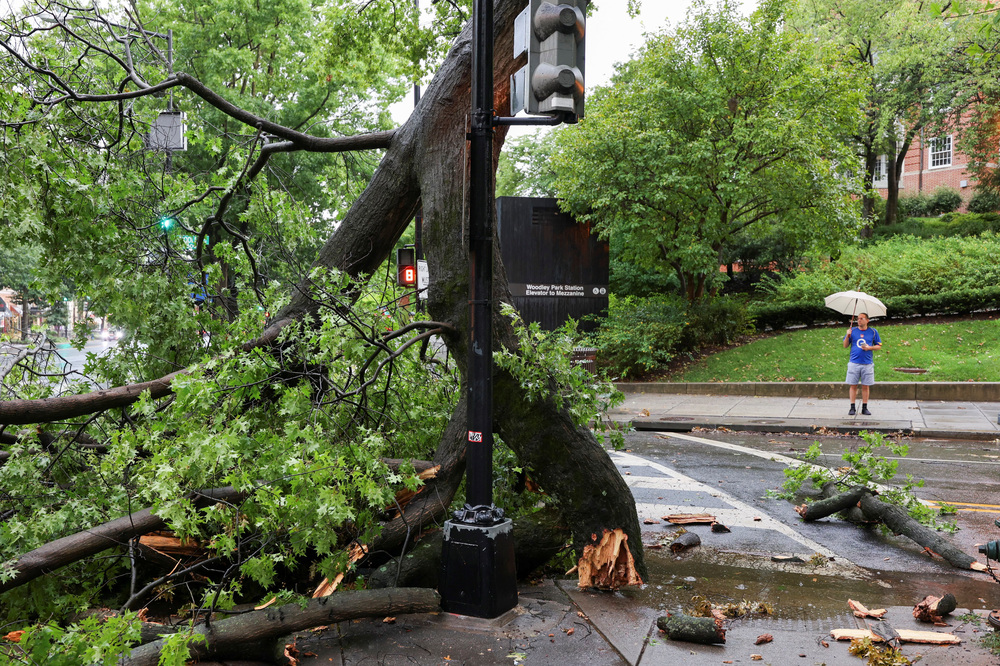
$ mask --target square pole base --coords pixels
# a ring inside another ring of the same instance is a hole
[[[493,526],[470,525],[449,520],[445,522],[443,534],[442,568],[439,589],[442,599],[442,608],[447,612],[482,618],[496,618],[517,605],[517,581],[515,567],[512,521],[507,519]]]

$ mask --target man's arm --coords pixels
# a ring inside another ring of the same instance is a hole
[[[850,345],[851,334],[853,330],[853,326],[850,326],[844,338],[843,343],[843,348],[848,348]]]

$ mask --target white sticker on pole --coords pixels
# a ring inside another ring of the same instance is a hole
[[[483,433],[474,431],[468,431],[468,442],[481,443],[483,440]]]

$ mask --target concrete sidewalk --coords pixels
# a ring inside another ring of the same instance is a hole
[[[854,433],[864,430],[901,433],[918,437],[958,439],[991,440],[1000,438],[1000,402],[921,400],[880,400],[876,390],[869,405],[872,416],[850,416],[846,387],[842,387],[843,397],[829,398],[782,396],[726,395],[721,385],[718,394],[666,393],[657,385],[620,385],[626,395],[625,402],[609,414],[614,421],[630,423],[639,430],[689,431],[695,428],[724,428],[762,432],[828,432]]]
[[[612,452],[611,456],[633,493],[648,549],[649,584],[616,592],[579,590],[575,580],[543,580],[520,587],[518,607],[499,618],[487,620],[440,613],[357,620],[299,634],[295,641],[301,666],[379,664],[522,665],[653,666],[741,664],[856,666],[860,661],[848,652],[848,643],[833,641],[829,631],[838,628],[866,629],[864,621],[853,617],[846,604],[850,596],[888,609],[887,617],[897,629],[949,632],[963,639],[959,646],[903,645],[903,653],[911,659],[921,655],[923,663],[986,666],[997,662],[977,640],[990,631],[984,620],[969,623],[969,607],[957,609],[944,629],[918,623],[912,616],[912,604],[924,594],[915,595],[889,573],[868,571],[770,516],[716,487],[705,485],[663,465],[626,452]],[[721,596],[769,594],[753,589],[753,579],[764,578],[763,589],[786,589],[773,615],[757,615],[727,622],[726,644],[712,646],[668,640],[655,625],[658,617],[691,609],[694,594]],[[718,535],[706,526],[687,526],[702,538],[702,547],[676,557],[661,544],[675,532],[659,520],[668,512],[711,511],[732,530]],[[944,569],[930,577],[931,592],[953,591],[961,606],[990,607],[1000,602],[1000,588],[962,572]],[[776,561],[771,551],[796,558]],[[771,634],[771,642],[756,644],[762,634]]]

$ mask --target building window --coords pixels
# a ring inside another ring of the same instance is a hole
[[[887,159],[884,155],[878,157],[876,160],[873,173],[873,187],[880,188],[884,188],[888,187],[888,176]]]
[[[929,152],[930,168],[949,166],[952,164],[952,135],[936,138],[929,140]]]

